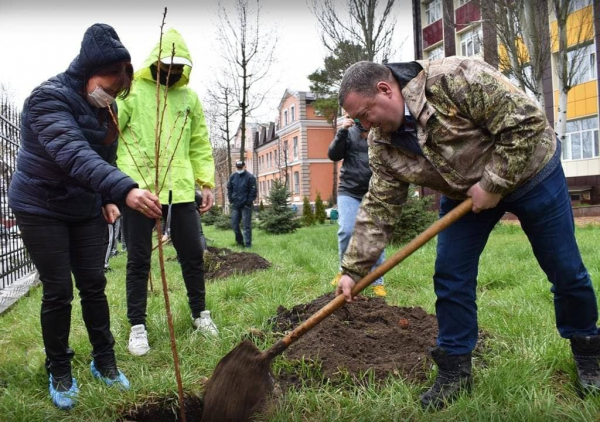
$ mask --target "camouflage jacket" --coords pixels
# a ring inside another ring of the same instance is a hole
[[[393,228],[400,216],[410,183],[434,189],[453,199],[465,199],[467,190],[478,181],[487,192],[499,193],[504,197],[536,175],[551,158],[556,149],[556,137],[544,114],[532,100],[498,71],[483,61],[454,56],[438,61],[388,64],[401,88],[405,103],[417,123],[417,137],[423,156],[402,148],[395,140],[396,133],[382,133],[375,127],[369,134],[369,160],[373,173],[368,192],[363,200],[357,216],[354,232],[342,263],[343,271],[357,280],[372,267],[392,235]]]

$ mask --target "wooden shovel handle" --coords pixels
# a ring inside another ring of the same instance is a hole
[[[468,198],[443,217],[439,219],[424,231],[371,272],[362,278],[355,286],[352,291],[353,296],[358,294],[374,281],[382,276],[401,262],[450,225],[468,213],[472,207],[472,199]],[[339,295],[297,327],[263,354],[271,359],[278,355],[307,332],[335,311],[344,305],[345,299],[343,295]]]

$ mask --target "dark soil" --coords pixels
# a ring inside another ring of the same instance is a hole
[[[133,408],[121,415],[119,422],[173,422],[180,421],[180,411],[176,397],[163,397],[161,398],[151,398],[148,402],[137,405]],[[203,403],[201,398],[194,396],[189,396],[184,398],[186,414],[186,420],[190,422],[195,421],[200,421],[203,409]]]
[[[223,278],[236,274],[248,274],[258,270],[270,268],[271,264],[266,260],[256,253],[244,252],[234,252],[230,249],[224,248],[208,247],[204,256],[205,278],[208,280]],[[177,260],[176,255],[166,259],[170,261]]]
[[[223,278],[236,274],[248,274],[258,270],[270,268],[271,264],[266,260],[256,253],[244,252],[234,252],[230,249],[224,248],[208,247],[204,255],[205,265],[205,276],[207,280]]]
[[[424,381],[430,368],[427,348],[436,346],[437,322],[435,316],[428,314],[420,307],[402,307],[390,306],[381,298],[370,298],[362,296],[358,300],[339,309],[302,337],[283,354],[286,359],[296,363],[291,365],[296,369],[286,373],[282,370],[279,380],[283,387],[301,384],[307,375],[300,372],[302,366],[296,362],[303,360],[316,363],[316,371],[326,379],[335,382],[341,380],[345,374],[351,375],[355,380],[367,373],[376,380],[382,380],[390,374],[411,381]],[[274,332],[286,333],[298,325],[330,301],[335,296],[331,292],[307,304],[299,305],[287,310],[281,306],[272,320]]]

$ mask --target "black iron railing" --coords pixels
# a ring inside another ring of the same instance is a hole
[[[21,239],[19,230],[14,215],[8,205],[8,189],[11,179],[16,167],[16,157],[19,145],[20,134],[19,125],[20,116],[15,106],[5,100],[0,100],[0,138],[0,290],[4,289],[32,271],[34,267]]]

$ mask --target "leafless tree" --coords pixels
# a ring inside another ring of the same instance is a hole
[[[580,83],[580,77],[587,68],[585,61],[585,50],[579,48],[588,41],[593,41],[593,13],[585,13],[571,14],[575,0],[551,0],[553,11],[557,20],[557,39],[552,39],[553,43],[558,43],[558,51],[556,57],[556,69],[558,77],[559,87],[558,117],[556,131],[560,140],[564,142],[566,133],[567,107],[568,92],[576,85]],[[568,20],[570,21],[567,27]]]
[[[232,167],[231,144],[236,135],[231,129],[231,123],[233,118],[239,111],[234,91],[232,87],[218,80],[213,84],[213,88],[208,90],[209,102],[210,100],[214,121],[214,129],[219,135],[220,139],[224,142],[226,154],[226,163],[227,168],[226,173],[228,177],[231,175]],[[213,143],[213,146],[217,146],[217,143]]]
[[[280,171],[280,175],[279,178],[284,180],[284,183],[286,187],[290,188],[289,179],[289,145],[287,141],[283,141],[283,144],[280,138],[278,152],[276,155],[277,165]]]
[[[226,136],[223,132],[223,110],[221,100],[222,98],[215,97],[215,94],[210,89],[204,102],[205,106],[204,111],[205,118],[209,132],[212,149],[215,168],[215,187],[214,191],[215,197],[215,201],[220,199],[222,208],[224,210],[226,194],[226,185],[231,172],[231,160],[230,147],[227,142]]]
[[[394,8],[396,0],[352,0],[341,1],[335,0],[310,0],[309,7],[317,19],[323,43],[332,54],[342,42],[351,42],[362,46],[367,54],[367,60],[384,62],[388,60],[395,50],[392,42],[396,21]]]
[[[549,65],[551,37],[548,28],[548,7],[547,0],[471,0],[481,11],[482,23],[489,25],[494,29],[499,42],[506,54],[499,57],[499,67],[504,70],[507,75],[515,80],[523,91],[532,93],[541,109],[545,109],[545,104],[543,88],[543,75]],[[446,19],[446,22],[454,22],[454,19]]]
[[[218,34],[223,56],[229,68],[228,74],[232,77],[232,89],[236,96],[241,117],[241,136],[240,159],[244,160],[246,145],[246,121],[253,111],[260,107],[268,93],[268,89],[265,85],[265,79],[274,60],[274,54],[277,43],[277,32],[272,26],[269,30],[261,20],[261,9],[260,0],[235,0],[233,6],[229,8],[221,4],[218,10],[220,24]]]

